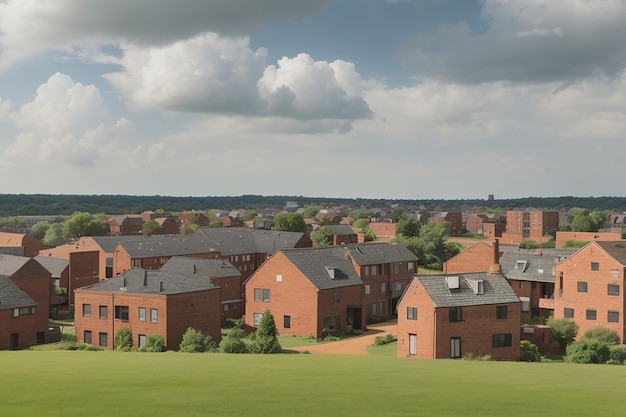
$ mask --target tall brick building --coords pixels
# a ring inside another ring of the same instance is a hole
[[[522,240],[527,239],[542,241],[546,241],[545,235],[556,231],[559,227],[559,212],[555,210],[547,210],[543,211],[507,211],[506,216],[506,231],[502,236],[502,243],[519,244]]]

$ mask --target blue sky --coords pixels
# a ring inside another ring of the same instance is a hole
[[[333,197],[396,198],[512,198],[531,196],[624,196],[618,174],[626,148],[626,0],[324,0],[198,0],[162,1],[0,0],[0,170],[4,193],[128,194],[189,196],[259,194]]]

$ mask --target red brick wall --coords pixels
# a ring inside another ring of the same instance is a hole
[[[563,248],[565,243],[569,240],[580,241],[617,241],[622,240],[621,232],[577,232],[557,231],[556,236],[555,248]]]
[[[48,321],[50,305],[51,283],[51,274],[38,262],[33,259],[29,259],[18,271],[10,277],[20,288],[37,302],[36,313],[33,319],[34,323],[32,325],[39,329],[47,333],[48,327]]]
[[[167,297],[167,332],[168,336],[166,342],[168,349],[177,349],[187,328],[191,327],[202,332],[204,334],[210,336],[212,341],[219,344],[221,337],[221,320],[220,289],[216,289],[191,293],[171,295]]]
[[[492,256],[492,248],[484,243],[476,243],[448,260],[444,265],[444,272],[452,274],[474,272],[488,272]]]
[[[12,317],[12,308],[0,310],[0,350],[5,350],[10,348],[10,335],[17,332],[19,344],[17,348],[22,349],[35,345],[37,341],[37,332],[45,332],[46,336],[46,342],[48,342],[47,337],[48,328],[47,321],[47,308],[43,315],[46,319],[45,326],[42,325],[41,313],[39,313],[40,307],[36,306],[37,315],[26,315],[18,317]]]
[[[69,280],[71,283],[68,288],[68,294],[70,298],[70,304],[74,304],[74,290],[97,283],[100,279],[99,273],[100,269],[99,265],[100,261],[100,251],[81,251],[79,252],[74,252],[69,254]]]

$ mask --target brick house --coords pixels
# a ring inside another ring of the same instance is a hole
[[[68,297],[66,296],[57,295],[56,292],[58,288],[65,288],[67,291],[69,280],[69,261],[65,259],[54,258],[45,256],[36,256],[34,259],[47,269],[51,275],[50,310],[50,317],[58,317],[59,310],[59,306],[67,303]]]
[[[485,238],[492,239],[496,237],[500,237],[506,229],[506,219],[501,219],[501,216],[494,214],[479,213],[475,214],[469,214],[466,219],[466,230],[471,233],[476,234],[483,235]]]
[[[243,301],[241,297],[242,279],[242,273],[236,268],[226,259],[208,259],[176,256],[169,259],[160,269],[162,272],[177,273],[193,276],[198,276],[209,280],[213,285],[221,288],[221,305],[222,317],[235,318],[239,318],[243,315],[244,309]]]
[[[489,355],[498,360],[520,360],[520,301],[501,274],[471,273],[472,274],[454,275],[444,274],[415,276],[400,299],[398,306],[398,357],[406,357],[430,359],[451,358],[461,358],[465,355]]]
[[[178,219],[181,226],[189,224],[196,224],[200,226],[208,226],[210,222],[209,218],[205,212],[197,211],[186,211],[178,213]]]
[[[600,326],[615,330],[618,334],[622,343],[626,340],[626,328],[624,324],[625,307],[624,288],[624,283],[626,268],[626,241],[611,241],[595,242],[589,243],[566,259],[555,266],[556,285],[553,299],[545,300],[546,308],[553,307],[554,317],[558,319],[570,319],[576,321],[579,327],[579,337],[588,329]]]
[[[354,243],[358,243],[358,235],[349,225],[345,224],[341,224],[337,225],[329,225],[324,227],[330,229],[333,233],[333,245],[342,245]]]
[[[376,236],[376,240],[383,241],[388,241],[395,237],[396,231],[397,223],[388,222],[384,222],[370,222],[369,226],[372,230]]]
[[[48,322],[51,281],[51,273],[33,258],[2,254],[0,258],[0,277],[2,281],[0,296],[0,330],[0,348],[20,349],[33,345],[48,342]],[[6,280],[10,280],[12,284]]]
[[[211,337],[212,341],[219,343],[221,336],[220,288],[212,285],[208,279],[159,271],[149,271],[137,268],[121,275],[75,291],[77,310],[75,316],[76,342],[93,344],[104,349],[113,349],[115,332],[121,328],[128,328],[132,331],[134,347],[143,347],[147,335],[158,334],[164,338],[167,349],[177,349],[187,328],[191,327]]]
[[[349,323],[356,329],[365,328],[365,312],[362,307],[363,282],[357,274],[352,261],[343,248],[334,246],[319,248],[280,250],[272,256],[245,282],[245,302],[246,308],[245,323],[247,328],[252,329],[257,327],[265,310],[269,309],[273,314],[278,332],[284,334],[321,336],[328,333],[341,333]]]
[[[107,223],[109,226],[109,232],[111,236],[134,236],[143,234],[143,227],[144,219],[139,215],[121,215],[110,217]]]
[[[159,225],[163,231],[163,234],[171,235],[174,234],[180,234],[180,225],[177,219],[170,217],[158,217],[154,219]]]
[[[42,242],[29,235],[25,234],[4,232],[0,232],[0,248],[13,248],[17,249],[19,253],[15,253],[19,256],[24,256],[31,257],[36,256],[43,247]]]
[[[445,222],[449,223],[450,227],[449,236],[460,236],[463,232],[463,220],[462,213],[458,211],[450,211],[448,212],[432,212],[428,218],[428,223],[438,223]]]
[[[501,242],[508,244],[518,244],[523,240],[528,239],[540,242],[550,241],[552,238],[546,235],[559,229],[559,212],[556,210],[538,210],[534,211],[506,211],[506,232],[502,234]]]

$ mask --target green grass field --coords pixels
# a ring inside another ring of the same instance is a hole
[[[0,391],[0,416],[117,416],[377,416],[613,416],[624,415],[623,382],[626,378],[626,366],[582,365],[559,363],[525,363],[399,359],[391,355],[391,346],[373,348],[371,356],[339,356],[300,354],[276,355],[249,355],[115,352],[61,351],[14,351],[0,352],[2,383]]]

